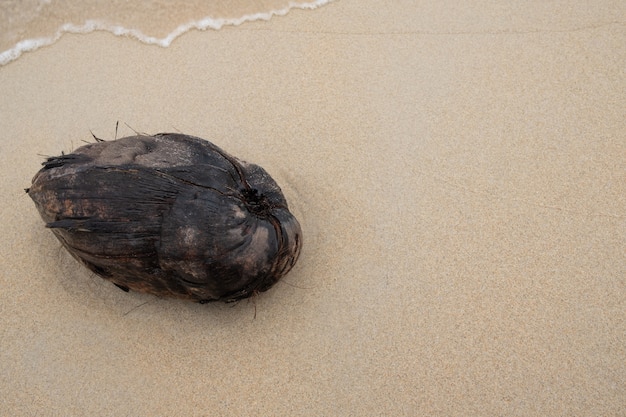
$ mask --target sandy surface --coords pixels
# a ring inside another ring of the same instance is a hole
[[[0,69],[0,156],[3,240],[0,244],[0,409],[8,415],[259,415],[622,416],[626,414],[626,24],[624,2],[598,1],[593,5],[477,3],[460,5],[430,1],[380,10],[379,2],[342,0],[313,11],[294,11],[285,17],[216,31],[190,32],[165,49],[104,33],[69,35]],[[125,292],[91,274],[66,253],[50,231],[45,229],[32,202],[23,192],[45,156],[76,148],[92,135],[112,139],[119,119],[121,136],[133,133],[123,122],[142,132],[180,131],[209,139],[233,154],[263,166],[277,179],[302,225],[306,244],[297,267],[277,286],[252,301],[231,305],[200,305]]]

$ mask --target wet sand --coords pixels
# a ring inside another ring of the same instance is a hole
[[[418,415],[621,416],[626,412],[626,144],[625,7],[606,1],[595,5],[465,6],[425,2],[421,7],[380,10],[378,3],[341,0],[313,11],[296,10],[283,17],[210,31],[190,31],[165,49],[105,33],[69,36],[0,68],[0,161],[4,237],[0,246],[0,408],[12,415]],[[279,183],[304,230],[304,249],[296,268],[275,287],[246,303],[201,305],[122,291],[90,273],[72,258],[43,224],[25,192],[44,155],[55,155],[98,137],[114,139],[116,121],[120,121],[119,137],[141,132],[179,131],[209,139],[232,154],[265,167]]]

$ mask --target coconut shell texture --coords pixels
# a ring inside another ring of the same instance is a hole
[[[237,159],[206,140],[181,134],[158,134],[153,136],[142,135],[88,144],[69,154],[47,159],[27,190],[46,224],[70,253],[97,274],[124,289],[203,302],[216,300],[235,301],[269,289],[295,265],[303,242],[301,227],[290,211],[280,188],[263,168]]]

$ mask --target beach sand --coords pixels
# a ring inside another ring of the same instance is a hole
[[[8,415],[113,415],[117,416],[198,415],[368,416],[372,415],[489,416],[624,416],[626,412],[626,77],[626,5],[606,0],[588,4],[424,2],[381,9],[380,2],[340,0],[315,10],[292,10],[287,16],[217,30],[188,32],[164,49],[103,32],[64,36],[54,45],[26,54],[0,69],[0,156],[3,238],[0,244],[0,409]],[[46,228],[25,191],[44,157],[73,150],[95,136],[112,140],[119,120],[118,137],[144,132],[178,131],[206,138],[238,157],[263,166],[278,181],[304,230],[304,249],[295,269],[272,289],[251,300],[233,304],[196,304],[121,291],[80,266]]]

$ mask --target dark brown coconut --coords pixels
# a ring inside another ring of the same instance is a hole
[[[278,185],[262,167],[241,161],[206,140],[181,134],[158,134],[154,136],[136,136],[86,145],[69,154],[47,159],[27,190],[47,225],[72,255],[97,274],[124,289],[205,302],[214,300],[235,301],[267,290],[292,268],[297,260],[302,242],[300,224],[289,211],[287,203]]]

